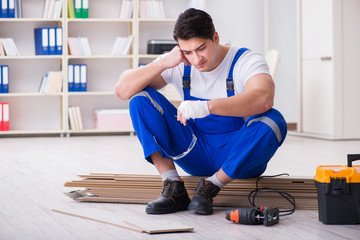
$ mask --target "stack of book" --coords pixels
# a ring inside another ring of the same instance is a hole
[[[48,19],[53,19],[60,18],[61,16],[63,4],[63,0],[45,0],[43,12],[43,18]]]
[[[68,17],[71,18],[88,18],[89,16],[89,0],[67,0],[68,2]]]
[[[22,16],[22,0],[0,0],[0,10],[1,10],[0,14],[0,18],[21,18]]]
[[[68,67],[68,91],[71,92],[83,92],[87,91],[87,65],[85,64],[69,64]]]
[[[117,37],[113,46],[113,48],[111,54],[112,55],[125,55],[129,54],[130,47],[133,40],[133,35],[129,35],[131,36],[123,37]]]
[[[132,0],[123,0],[121,6],[119,16],[120,19],[128,19],[132,18],[133,8],[133,6],[134,4]]]
[[[13,39],[11,38],[0,38],[0,56],[20,56],[19,52]]]
[[[75,131],[79,131],[83,130],[82,120],[81,116],[80,107],[78,106],[70,106],[68,110],[69,120],[70,125],[70,129]]]
[[[34,29],[35,50],[35,54],[38,55],[62,55],[63,44],[62,41],[62,34],[63,32],[62,27],[46,27],[42,28],[38,28]]]
[[[158,18],[162,19],[165,18],[165,14],[164,10],[163,1],[157,0],[140,0],[139,4],[139,10],[140,18]]]
[[[62,88],[62,80],[63,80],[61,71],[49,71],[42,79],[42,81],[39,89],[39,93],[48,94],[57,93],[61,92]]]
[[[9,93],[9,66],[7,65],[0,65],[0,93]]]
[[[0,104],[0,131],[8,131],[10,130],[10,126],[9,107],[9,103],[3,103],[5,102],[1,103]]]
[[[78,36],[80,37],[70,37],[68,38],[69,54],[71,55],[90,56],[91,56],[91,51],[89,43],[87,37],[82,37]]]
[[[149,175],[92,173],[88,175],[78,175],[82,180],[73,180],[64,184],[65,187],[80,187],[85,189],[75,190],[66,195],[80,201],[99,202],[134,203],[147,203],[159,197],[162,187],[162,181],[160,176]],[[262,178],[259,182],[259,188],[270,188],[286,192],[294,197],[296,201],[296,209],[317,209],[317,190],[313,179],[277,177],[279,178]],[[256,188],[256,178],[249,179],[235,179],[224,187],[214,199],[214,206],[235,207],[249,207],[248,194]],[[291,204],[275,192],[263,192],[257,195],[256,202],[257,206],[278,207],[284,209],[292,209]],[[182,176],[187,190],[190,197],[192,197],[195,189],[201,177],[193,176]]]

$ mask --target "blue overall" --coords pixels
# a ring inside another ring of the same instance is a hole
[[[265,171],[268,162],[285,139],[287,129],[285,120],[277,110],[271,109],[265,113],[249,117],[246,121],[241,117],[220,116],[214,114],[198,119],[191,119],[187,121],[187,125],[183,126],[177,119],[177,110],[162,94],[151,88],[147,87],[142,91],[134,95],[131,99],[129,105],[133,126],[143,148],[145,158],[152,163],[150,155],[156,152],[160,152],[162,157],[171,159],[187,173],[197,176],[211,176],[221,168],[231,179],[257,177]],[[190,95],[190,76],[191,70],[190,66],[185,66],[183,80],[184,100],[208,100],[196,98]],[[247,49],[241,48],[234,58],[227,80],[227,93],[229,98],[234,95],[232,76],[233,68],[237,60]]]

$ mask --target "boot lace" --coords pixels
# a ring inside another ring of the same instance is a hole
[[[196,188],[196,195],[199,195],[206,198],[211,198],[217,194],[217,188],[211,184],[207,182],[204,180],[202,180],[200,185]]]
[[[168,196],[170,192],[171,185],[172,185],[170,181],[166,180],[165,179],[163,186],[162,193],[161,191],[161,196],[165,197],[169,197]]]

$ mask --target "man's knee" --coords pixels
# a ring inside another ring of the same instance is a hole
[[[164,113],[164,111],[160,104],[158,103],[152,95],[155,94],[151,91],[156,91],[150,88],[147,88],[133,95],[130,100],[129,105],[130,112],[135,111],[133,110],[137,111],[137,109],[142,108],[149,106],[153,107],[163,115]]]

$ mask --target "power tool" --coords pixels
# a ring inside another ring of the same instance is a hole
[[[246,208],[241,208],[230,210],[225,213],[225,217],[226,219],[236,223],[242,224],[255,225],[263,224],[266,226],[271,226],[279,222],[279,210],[277,207],[268,209],[268,208],[261,206],[262,207]]]

